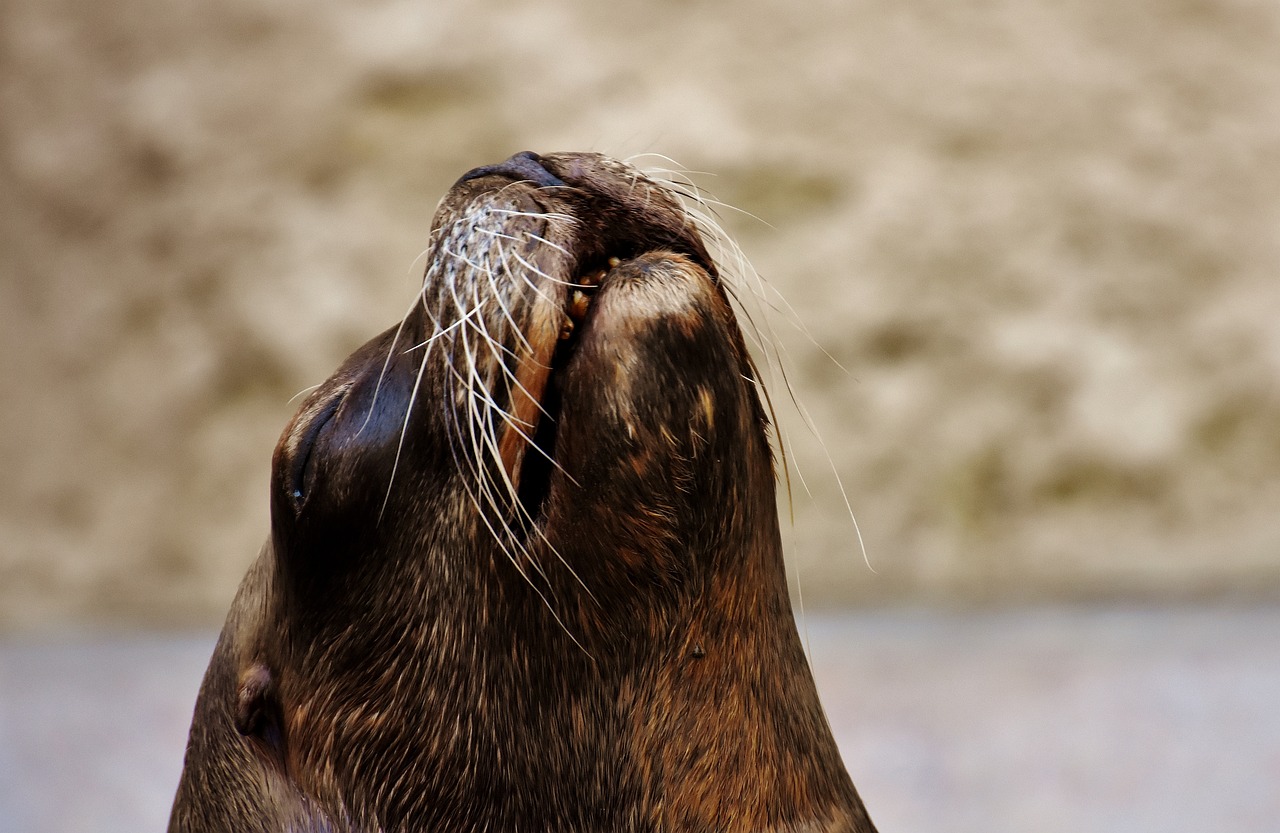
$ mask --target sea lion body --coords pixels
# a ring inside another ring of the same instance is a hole
[[[437,212],[423,293],[400,324],[367,343],[307,399],[281,438],[272,462],[272,533],[238,593],[201,689],[169,829],[174,833],[225,831],[873,831],[837,752],[796,633],[783,572],[768,429],[752,366],[724,286],[689,215],[667,190],[626,165],[592,154],[522,155],[470,172],[455,185]]]

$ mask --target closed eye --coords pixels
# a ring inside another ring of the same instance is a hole
[[[325,405],[321,411],[313,418],[303,434],[295,452],[290,472],[289,493],[294,503],[295,511],[300,511],[315,483],[317,464],[315,448],[321,432],[333,418],[345,396],[338,395]]]

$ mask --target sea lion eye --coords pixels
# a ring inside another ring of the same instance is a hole
[[[293,501],[295,511],[300,511],[315,483],[317,463],[317,458],[314,453],[316,444],[322,431],[329,424],[345,396],[339,395],[334,397],[323,407],[309,423],[301,437],[293,457],[288,492]]]

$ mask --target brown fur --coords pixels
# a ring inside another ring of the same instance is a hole
[[[767,422],[752,379],[756,376],[718,272],[689,217],[669,192],[623,164],[591,154],[520,155],[460,179],[438,212],[422,299],[400,324],[357,351],[302,407],[282,437],[273,461],[271,536],[235,601],[201,691],[169,830],[176,831],[873,831],[839,757],[796,635],[782,565]],[[571,283],[614,263],[587,301],[570,302]]]

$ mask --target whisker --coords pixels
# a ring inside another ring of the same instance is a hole
[[[287,404],[291,404],[300,398],[321,387],[321,384],[316,384],[304,388],[294,395],[288,400]]]
[[[715,251],[717,261],[730,267],[722,270],[725,290],[745,324],[743,333],[763,357],[770,384],[755,381],[765,401],[778,442],[786,488],[794,522],[794,506],[791,500],[790,473],[795,456],[793,445],[777,418],[769,388],[774,384],[781,384],[810,434],[815,437],[827,461],[843,500],[865,564],[874,572],[857,519],[830,449],[800,399],[787,371],[788,350],[773,325],[773,316],[763,314],[763,329],[735,287],[744,287],[765,312],[771,311],[786,321],[845,373],[850,373],[812,334],[795,309],[777,288],[766,282],[734,240],[725,231],[717,215],[716,207],[734,211],[770,226],[766,222],[752,214],[707,195],[683,167],[668,159],[675,168],[652,168],[645,172],[667,178],[663,185],[681,201],[688,219]],[[806,493],[813,494],[798,466],[794,466],[798,480]]]

